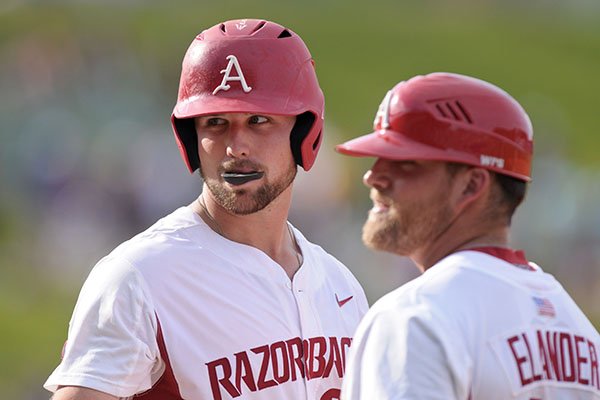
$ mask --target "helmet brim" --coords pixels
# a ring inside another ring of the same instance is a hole
[[[294,116],[306,111],[301,105],[295,107],[292,105],[282,106],[275,104],[269,99],[254,99],[250,101],[233,98],[228,98],[212,97],[214,98],[195,99],[177,104],[172,112],[175,118],[181,119],[192,118],[203,115],[233,113],[250,113]]]
[[[469,163],[465,158],[465,154],[447,149],[443,149],[421,143],[401,134],[391,130],[379,130],[351,140],[336,146],[336,151],[346,155],[361,157],[375,157],[394,160],[426,160],[457,161]],[[476,164],[476,160],[471,161]]]
[[[373,157],[399,161],[422,160],[450,162],[454,162],[473,166],[482,167],[480,161],[475,155],[449,148],[440,148],[419,142],[395,131],[382,129],[348,141],[336,146],[335,150],[340,153],[351,156],[360,157]],[[531,180],[529,176],[515,172],[487,166],[486,168],[527,182]]]

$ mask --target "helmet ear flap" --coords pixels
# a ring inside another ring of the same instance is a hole
[[[302,144],[307,137],[315,121],[315,115],[311,112],[306,112],[297,116],[296,121],[292,129],[290,136],[290,143],[293,157],[296,163],[306,170],[307,170],[307,166],[305,165],[304,160],[307,156],[303,157],[302,150]],[[319,143],[321,136],[321,131],[315,141],[317,142],[313,146],[313,148],[319,145]]]
[[[186,162],[189,170],[193,173],[200,166],[200,162],[198,152],[198,141],[195,126],[195,118],[187,118],[183,119],[173,118],[173,122],[174,130],[180,151],[182,156]]]

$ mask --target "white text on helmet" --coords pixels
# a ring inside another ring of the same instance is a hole
[[[380,129],[388,129],[390,125],[389,120],[389,109],[391,101],[392,96],[392,92],[390,89],[386,94],[379,107],[374,120],[374,124],[375,128],[380,122]]]
[[[480,162],[482,166],[495,167],[500,168],[504,168],[505,161],[504,159],[486,155],[480,155]]]
[[[244,76],[238,61],[234,55],[230,55],[225,58],[229,61],[226,68],[220,71],[220,73],[224,74],[223,79],[220,85],[216,87],[212,93],[214,96],[218,91],[222,90],[227,91],[232,87],[227,82],[234,81],[238,81],[241,83],[243,91],[246,93],[250,92],[253,89],[247,84]],[[237,76],[230,76],[232,68],[235,68]]]

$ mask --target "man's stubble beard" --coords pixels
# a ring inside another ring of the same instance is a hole
[[[253,192],[246,189],[237,189],[233,186],[233,190],[225,186],[225,182],[219,179],[213,180],[206,180],[201,168],[199,168],[199,173],[216,201],[219,205],[229,212],[236,215],[247,215],[252,214],[264,209],[270,204],[290,186],[294,180],[297,173],[297,167],[294,163],[287,171],[284,176],[273,182],[266,182]]]
[[[434,240],[447,229],[452,220],[452,213],[446,199],[446,193],[441,192],[439,196],[431,201],[414,203],[404,207],[399,211],[394,205],[383,215],[369,216],[363,227],[362,238],[365,245],[371,249],[389,252],[403,256],[409,256]]]

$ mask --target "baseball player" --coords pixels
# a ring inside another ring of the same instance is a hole
[[[287,221],[297,164],[309,171],[314,162],[322,137],[324,101],[309,51],[298,34],[272,21],[246,19],[223,22],[202,32],[192,42],[183,60],[178,99],[172,115],[172,125],[183,159],[191,172],[200,169],[204,189],[197,200],[165,217],[144,232],[119,246],[95,266],[81,290],[70,324],[62,361],[45,383],[45,388],[55,392],[54,399],[114,399],[118,398],[218,400],[225,399],[339,399],[345,360],[356,326],[368,307],[362,288],[345,266],[307,239]]]
[[[420,399],[501,400],[600,399],[600,335],[557,281],[508,243],[511,216],[523,199],[530,176],[532,152],[532,127],[526,112],[512,97],[494,85],[471,77],[447,73],[433,73],[401,82],[388,92],[380,106],[374,122],[375,132],[338,145],[339,152],[353,156],[369,156],[378,158],[364,177],[373,205],[363,229],[363,242],[372,248],[410,257],[424,274],[379,300],[367,314],[357,330],[350,355],[342,391],[342,399]]]

